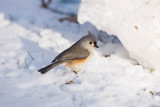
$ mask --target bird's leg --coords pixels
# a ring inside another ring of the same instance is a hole
[[[73,72],[76,74],[79,74],[74,70]]]
[[[76,74],[78,74],[77,70],[75,68],[71,68],[72,71]]]

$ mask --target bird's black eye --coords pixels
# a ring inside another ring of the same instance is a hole
[[[92,44],[92,42],[89,42],[89,44]]]

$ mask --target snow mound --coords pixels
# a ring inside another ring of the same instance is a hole
[[[131,58],[136,59],[139,63],[148,68],[156,69],[160,69],[159,63],[160,65],[160,10],[160,1],[158,0],[148,0],[150,1],[142,0],[111,0],[82,0],[80,6],[78,14],[78,20],[81,24],[85,22],[89,22],[96,26],[99,30],[102,30],[110,34],[116,35],[120,40],[129,53]]]

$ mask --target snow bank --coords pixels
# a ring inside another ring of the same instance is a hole
[[[158,0],[148,0],[150,1],[144,0],[82,0],[79,10],[78,15],[78,20],[81,24],[85,22],[90,22],[94,25],[99,29],[104,31],[110,34],[113,34],[117,36],[120,40],[129,53],[131,58],[136,59],[138,62],[146,67],[157,69],[160,69],[160,10],[160,1]]]

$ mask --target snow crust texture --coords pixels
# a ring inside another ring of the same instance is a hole
[[[120,40],[129,53],[130,57],[137,60],[139,63],[148,68],[160,70],[160,10],[160,1],[158,0],[82,0],[80,6],[78,14],[78,19],[80,23],[89,22],[96,26],[99,30],[102,30],[110,34],[116,35]]]

